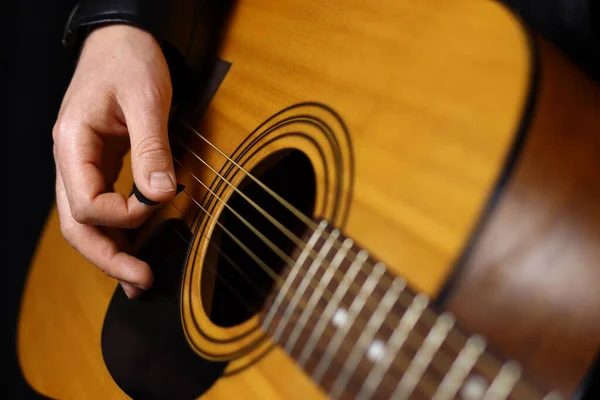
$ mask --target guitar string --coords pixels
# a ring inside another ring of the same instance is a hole
[[[197,136],[219,153],[223,157],[257,184],[283,206],[293,214],[312,230],[316,230],[317,226],[313,221],[267,186],[257,178],[229,157],[211,142],[205,138],[185,121],[180,121]],[[211,167],[197,154],[188,146],[182,143],[180,139],[176,138],[178,144],[209,168],[217,177],[228,185],[245,199],[248,199],[239,189]],[[422,316],[431,328],[438,316],[428,307]],[[261,212],[267,219],[276,226],[281,225],[271,216],[267,217],[267,214],[264,210],[260,211],[257,207],[257,211]],[[303,250],[307,244],[294,235],[298,241],[291,240]],[[467,339],[461,334],[461,343],[455,344],[458,349],[463,347]],[[341,242],[335,239],[333,245],[337,250],[341,250]],[[357,256],[357,252],[350,249],[346,257]],[[354,283],[351,287],[356,295],[359,289]],[[391,284],[391,280],[384,274],[384,283]],[[323,231],[323,239],[329,239],[329,233]],[[340,281],[340,273],[337,272],[333,275]],[[412,299],[410,297],[408,303],[403,303],[404,306],[409,306]],[[317,255],[313,250],[311,255],[313,259]],[[194,176],[203,186],[206,186]],[[257,203],[251,202],[253,206]],[[407,297],[405,292],[403,297]],[[369,266],[374,266],[374,263]]]
[[[199,236],[206,239],[226,260],[245,280],[256,288],[255,284],[239,265],[229,257],[215,244],[204,233]],[[412,360],[401,348],[387,371],[396,372],[402,375],[406,370],[397,364],[400,362],[403,363],[408,367]],[[242,242],[227,229],[192,196],[187,191],[183,190],[182,193],[189,197],[204,214],[210,218],[229,236],[237,242]],[[437,390],[436,380],[425,370],[417,384],[416,389],[422,391],[426,390],[423,387],[433,390]],[[418,341],[425,338],[416,331],[412,331],[412,335],[406,338],[405,344],[415,350],[419,349]],[[333,337],[335,328],[328,324],[322,334],[325,339]],[[343,340],[340,344],[341,349],[350,352],[354,349],[350,343]],[[254,289],[258,294],[266,298],[269,294],[261,289]],[[283,280],[277,275],[278,280],[274,280],[275,285],[281,287]],[[188,241],[179,234],[175,228],[171,227],[188,245],[196,239]],[[356,330],[360,331],[359,327],[356,323],[349,327],[349,331]],[[440,361],[450,365],[451,361],[444,355]],[[303,295],[299,302],[303,308],[307,305]],[[273,271],[261,260],[259,265],[263,268]],[[443,367],[436,366],[436,369],[444,375]],[[291,294],[286,292],[284,295],[286,299],[290,300]],[[219,276],[217,269],[211,265],[211,269]],[[234,290],[231,285],[227,285],[230,290]],[[246,248],[241,248],[245,251],[252,251]],[[246,305],[246,307],[250,312],[250,307]],[[243,301],[240,295],[236,296]],[[431,365],[435,365],[432,361]]]
[[[244,306],[249,313],[253,312],[253,311],[248,301],[243,298],[241,294],[236,291],[226,279],[218,273],[218,270],[215,263],[210,263],[206,262],[206,265],[214,272],[217,277],[228,289],[230,293],[238,298],[240,303]],[[189,245],[191,242],[184,238],[179,231],[172,226],[169,227],[181,238],[181,240],[185,243]],[[222,251],[219,247],[210,241],[209,240],[209,244],[213,245],[221,255],[223,255],[226,259],[230,259]],[[240,270],[239,273],[241,274],[244,272]],[[254,284],[250,280],[249,283]]]
[[[192,128],[184,121],[184,122],[196,135],[202,139],[227,159],[235,165],[238,169],[242,171],[266,191],[274,197],[292,213],[301,215],[306,218],[300,211],[296,209],[290,204],[279,196],[259,180],[230,158],[225,155],[222,151]],[[445,342],[458,351],[466,345],[467,340],[462,332],[452,329],[448,334]],[[494,375],[498,372],[503,363],[498,360],[485,351],[479,358],[478,366],[482,366],[486,364],[495,370]],[[179,144],[192,154],[199,160],[212,170],[219,178],[239,193],[242,194],[233,184],[219,174],[207,163],[192,150],[178,139]],[[421,319],[427,325],[428,329],[432,328],[431,322],[432,318],[434,324],[437,316],[428,306],[423,312]],[[400,319],[393,314],[392,314],[390,316],[390,322],[387,318],[384,322],[384,324],[393,330],[392,324],[396,326]],[[407,305],[405,297],[411,296],[404,291],[399,298],[398,301],[406,307],[409,307],[412,300],[410,297]],[[285,253],[281,252],[281,248],[273,251],[283,259],[288,258],[293,265],[293,260],[289,259]],[[265,237],[257,231],[256,228],[250,226],[247,221],[243,221],[258,237]],[[216,197],[218,197],[202,182],[195,176],[191,174],[192,176]],[[375,301],[371,298],[367,298],[366,306],[372,310],[374,309],[369,305]],[[273,218],[263,211],[260,213],[273,223]],[[356,295],[356,288],[358,287],[354,281],[350,285],[350,293],[353,288]],[[327,289],[323,292],[331,299],[332,295]],[[518,382],[526,386],[532,386],[527,382],[521,380]],[[335,271],[334,276],[339,280],[339,271]],[[249,201],[252,206],[258,210],[256,203]],[[309,281],[310,285],[315,289],[315,282]],[[228,206],[222,199],[218,198],[218,200]],[[271,247],[272,242],[268,241],[267,245]],[[304,276],[304,271],[300,270],[299,273]],[[312,226],[316,226],[312,220],[311,222]],[[464,343],[457,344],[457,340]],[[232,211],[234,210],[230,207],[227,207]],[[248,201],[247,197],[242,196]],[[301,239],[300,242],[305,244]],[[336,246],[339,250],[340,246]],[[284,253],[284,257],[280,256]],[[239,219],[240,216],[236,213]],[[452,336],[454,334],[456,338]],[[359,317],[359,322],[361,322]]]
[[[396,356],[392,361],[384,373],[388,371],[397,372],[401,375],[407,371],[396,364],[402,361],[407,367],[411,365],[412,359],[408,356],[405,357],[405,348],[410,347],[415,350],[421,349],[418,340],[425,339],[416,331],[411,329],[411,334],[406,338],[405,345],[398,350]],[[436,379],[431,377],[431,374],[426,367],[421,373],[420,377],[415,386],[414,390],[425,392],[425,388],[431,389],[432,392],[439,388],[435,385]],[[450,371],[436,364],[436,360],[441,364],[450,364],[451,362],[439,348],[435,355],[443,357],[439,359],[434,357],[427,365],[432,366],[444,376]],[[220,248],[210,241],[206,235],[200,235],[208,240],[210,245],[217,248],[218,252],[225,257],[228,262],[239,272],[248,283],[252,284],[257,292],[256,286],[247,274],[243,273],[241,267],[227,256]],[[188,193],[183,191],[205,214],[216,222],[224,232],[241,244],[241,242],[219,222],[216,218],[200,205],[198,201]],[[523,389],[528,389],[529,394],[536,393],[540,394],[538,390],[525,381],[517,381],[516,385],[520,383],[525,386]],[[327,325],[321,336],[328,338],[332,337],[331,329],[336,329]],[[343,350],[352,351],[352,346],[346,341],[341,341],[340,346]],[[261,266],[266,271],[271,271],[263,261],[258,258]],[[349,327],[349,331],[356,330],[360,331],[360,327],[355,324]],[[307,305],[302,295],[299,304],[303,307]],[[276,274],[275,276],[280,279],[274,283],[281,286],[282,280]],[[263,297],[267,298],[267,294],[261,289]],[[289,299],[290,294],[284,292],[284,296]],[[352,368],[352,374],[358,368]],[[243,248],[244,251],[252,251],[246,248]],[[183,215],[183,214],[176,206],[175,208]],[[463,378],[461,385],[465,383]]]
[[[211,142],[205,138],[185,121],[181,120],[186,127],[210,146],[233,165],[256,183],[283,206],[308,226],[309,228],[316,229],[316,224],[297,209],[254,176],[229,157]],[[272,223],[281,230],[282,225],[246,196],[230,182],[217,172],[191,149],[178,138],[179,144],[207,166],[220,179],[230,186]],[[462,332],[452,329],[449,333],[446,342],[456,350],[460,350],[466,343],[467,339]],[[430,330],[438,317],[433,310],[428,307],[424,310],[422,319]],[[480,356],[481,361],[493,366],[497,370],[504,364],[486,352]],[[284,227],[283,233],[298,246],[304,247],[298,243],[306,244],[300,239]],[[386,319],[385,323],[390,329],[394,329],[392,325],[400,321],[393,313],[391,317],[391,325]],[[353,281],[350,286],[356,295],[358,287]],[[404,291],[398,301],[406,299],[409,295]],[[280,249],[275,250],[271,248],[279,256],[286,254]],[[340,248],[340,242],[335,239],[334,246],[339,250]],[[210,191],[208,187],[195,176],[191,174],[194,178]],[[265,237],[253,227],[251,229],[261,237]],[[340,275],[339,271],[335,271],[334,275],[339,281]],[[411,298],[409,298],[410,302],[402,304],[406,307],[410,306]],[[349,256],[358,254],[350,250]],[[387,284],[391,284],[391,280],[386,276]],[[372,298],[368,298],[367,304],[372,303]],[[227,206],[227,203],[219,198],[219,200]],[[324,232],[328,235],[323,237],[326,239],[331,234]],[[313,258],[317,255],[311,250]],[[288,262],[294,262],[286,256],[283,258],[288,258]],[[269,241],[265,243],[268,245],[273,243]],[[314,282],[310,282],[314,288]],[[233,211],[231,207],[228,208]],[[370,307],[371,311],[374,309]]]
[[[410,347],[414,350],[418,350],[423,346],[418,344],[419,339],[424,341],[425,337],[420,335],[417,331],[411,329],[411,333],[404,342],[406,346],[402,346],[398,351],[395,358],[386,370],[402,374],[408,371],[397,365],[398,361],[404,363],[408,368],[411,364],[412,360],[409,356],[405,356],[405,348]],[[209,241],[209,245],[213,246],[240,275],[250,284],[251,284],[256,292],[265,298],[269,295],[257,286],[238,264],[229,257],[204,234],[199,237],[203,237]],[[439,387],[434,383],[437,378],[432,378],[430,373],[427,368],[422,372],[413,389],[427,394],[424,388],[428,388],[436,394]],[[442,379],[449,371],[436,364],[436,360],[441,364],[447,365],[452,363],[440,349],[434,355],[443,357],[439,359],[435,358],[431,359],[428,365],[432,366],[442,374]],[[196,199],[188,193],[184,191],[182,192],[191,199],[207,216],[215,221],[220,227],[225,232],[239,243],[241,241],[219,223],[216,218],[200,205]],[[335,332],[335,328],[327,325],[321,336],[327,338],[332,338],[334,334],[331,330]],[[528,389],[530,394],[540,392],[532,386],[526,381],[517,381]],[[351,352],[353,348],[348,341],[342,341],[339,346],[344,350]],[[356,324],[349,326],[349,331],[356,330],[361,333],[360,327]],[[301,307],[305,307],[307,304],[302,294],[299,303]],[[284,281],[276,275],[280,280],[273,282],[280,287]],[[261,261],[261,267],[270,270],[264,261]],[[291,293],[284,293],[284,297],[289,300]],[[353,373],[359,368],[353,368],[351,373]],[[184,214],[178,208],[174,206],[182,215]],[[505,397],[506,399],[511,395],[512,391]],[[218,274],[215,267],[211,269]],[[461,385],[466,381],[463,378]],[[245,252],[250,249],[244,248]],[[242,300],[241,296],[236,296]],[[360,317],[356,319],[360,322]],[[343,371],[338,372],[340,375]]]
[[[227,160],[257,184],[277,201],[314,231],[317,227],[315,223],[304,215],[296,208],[284,199],[229,157],[187,123],[181,120],[184,125]],[[187,145],[183,144],[179,138],[176,138],[178,144],[209,168],[221,180],[231,187],[246,200],[248,199],[239,189],[220,174],[219,174],[191,149]],[[448,342],[455,350],[459,350],[465,345],[468,338],[463,335],[460,331],[453,329],[448,336]],[[438,317],[434,311],[428,307],[424,310],[422,318],[430,329],[433,325]],[[408,307],[413,300],[404,292],[399,300],[403,306]],[[355,283],[351,283],[351,288],[356,295],[360,288]],[[301,245],[294,241],[294,243],[298,245],[303,249],[306,244],[294,235]],[[334,246],[338,251],[341,247],[341,242],[335,239]],[[249,202],[263,215],[268,214],[263,210],[259,211],[255,202]],[[358,254],[351,249],[348,253],[348,257],[355,256]],[[385,283],[389,285],[393,282],[384,274]],[[337,270],[334,275],[339,283],[341,276]],[[273,224],[274,217],[265,217]],[[324,232],[324,239],[329,238],[329,233]],[[311,255],[314,260],[316,254],[313,250]],[[497,369],[500,362],[494,359]],[[370,308],[373,309],[372,304],[372,300],[368,302]],[[194,176],[205,188],[207,186]],[[392,320],[391,323],[396,324],[399,320]],[[280,223],[274,224],[276,226],[281,225]]]
[[[265,298],[269,295],[250,278],[236,262],[232,259],[217,245],[204,234],[201,234],[207,241],[209,245],[213,247],[237,272],[247,283],[251,285],[254,291],[260,296]],[[229,288],[231,293],[237,296],[241,304],[242,302],[249,312],[253,311],[248,301],[243,299],[242,295],[233,289],[233,288],[225,278],[218,273],[217,263],[208,263],[205,258],[206,265],[210,265],[211,269],[215,274]],[[170,227],[182,240],[185,244],[190,245],[191,241],[182,236],[180,232],[172,226]]]
[[[431,365],[443,375],[447,373],[452,363],[451,357],[440,350],[436,353],[436,357],[431,361]],[[255,261],[275,282],[280,288],[284,281],[263,261],[244,245],[243,250],[247,252]],[[241,241],[230,232],[192,196],[184,190],[183,192],[209,217],[213,219],[221,229],[240,245]],[[406,345],[414,350],[420,349],[419,341],[424,340],[424,336],[413,330],[406,341]],[[358,315],[354,324],[349,328],[352,330],[360,330],[360,326],[366,326],[367,322]],[[186,167],[178,159],[174,157],[175,162],[182,166],[187,173],[200,183],[203,182],[197,177]],[[327,300],[331,300],[332,296],[331,292],[324,290],[323,297]],[[403,360],[392,362],[393,369],[399,372],[403,372],[402,368],[394,364]],[[305,307],[308,305],[302,296],[299,302],[300,307]],[[333,336],[328,334],[326,329],[324,333],[324,337]],[[225,202],[217,197],[217,201]],[[344,347],[349,346],[342,341]],[[390,329],[394,330],[393,326],[389,326]],[[402,350],[399,355],[406,352]],[[287,292],[284,296],[288,298]],[[314,289],[314,283],[308,281],[313,284]]]
[[[228,209],[254,232],[264,236],[244,218],[236,212],[223,200],[218,196],[187,168],[183,164],[180,160],[173,156],[174,161],[178,164],[193,178],[199,183],[219,202],[228,208]],[[264,262],[262,261],[257,262],[266,273],[281,287],[284,282],[278,274]],[[444,372],[444,366],[449,366],[452,362],[448,359],[452,357],[443,354],[438,362],[445,365],[437,367],[440,372]],[[207,212],[191,195],[184,190],[183,192],[196,203],[198,207],[210,217],[214,219],[214,217]],[[333,295],[330,290],[324,288],[323,295],[324,298],[329,301],[332,299]],[[362,325],[366,326],[367,322],[359,316],[356,319],[355,324],[358,328]],[[286,255],[287,260],[282,259],[288,266],[292,267],[295,261]],[[416,333],[416,337],[412,340],[416,341],[425,338]],[[315,283],[309,279],[309,283],[312,287],[312,289],[316,289]],[[268,241],[267,245],[271,250],[271,245],[276,246],[270,241]],[[300,306],[305,307],[308,303],[300,301]],[[305,278],[305,272],[299,269],[299,273]],[[416,350],[420,347],[413,344],[412,348]],[[388,328],[394,330],[394,326],[387,324]],[[276,254],[283,252],[280,248]],[[375,311],[367,307],[366,307],[368,311]],[[371,298],[370,297],[371,301],[376,301]],[[397,322],[399,323],[400,319],[398,318]],[[283,295],[287,297],[287,293]],[[235,239],[234,240],[239,241],[239,239]],[[351,294],[353,293],[349,290],[348,290]],[[257,256],[251,256],[254,258]]]

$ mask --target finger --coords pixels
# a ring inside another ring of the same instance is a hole
[[[57,170],[60,170],[62,177],[71,215],[78,222],[82,224],[99,225],[127,228],[137,227],[151,214],[154,208],[141,203],[133,196],[128,197],[116,192],[107,192],[107,186],[106,179],[99,167],[102,163],[102,141],[88,125],[81,125],[74,127],[70,127],[74,132],[65,132],[57,137],[59,142],[55,145],[56,150]]]
[[[127,249],[127,250],[131,249],[130,243],[126,239],[121,230],[114,228],[101,228],[102,232],[108,237],[114,241],[118,247],[122,250]],[[128,282],[120,280],[119,283],[125,293],[129,299],[133,299],[138,297],[142,294],[143,290],[140,288]]]
[[[126,295],[129,299],[134,299],[140,296],[143,292],[143,290],[127,282],[121,281],[119,282],[124,291]]]
[[[141,90],[139,94],[122,100],[121,105],[129,132],[131,144],[132,171],[136,185],[140,192],[148,199],[155,202],[165,202],[174,196],[176,191],[176,180],[171,152],[168,137],[168,118],[171,98],[170,91],[166,93],[153,92],[146,94]]]
[[[69,204],[60,171],[57,169],[57,182],[56,186],[57,204],[63,236],[70,244],[88,260],[99,268],[107,275],[142,290],[146,290],[151,287],[153,280],[152,272],[148,264],[120,250],[116,243],[105,233],[95,226],[80,224],[72,218],[69,208]],[[124,289],[127,295],[134,295],[139,292],[131,290],[129,286],[125,285]]]

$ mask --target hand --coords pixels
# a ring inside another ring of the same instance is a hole
[[[169,71],[160,46],[149,33],[128,25],[112,25],[95,29],[85,41],[75,73],[64,98],[53,132],[55,161],[57,174],[56,187],[57,204],[63,236],[75,249],[109,276],[118,279],[129,299],[136,297],[152,285],[152,272],[146,263],[126,253],[119,244],[117,228],[132,228],[138,226],[157,208],[140,203],[134,196],[128,198],[112,190],[122,165],[122,159],[131,146],[132,173],[137,187],[148,199],[158,202],[167,201],[175,195],[176,181],[167,134],[167,126],[172,93]]]

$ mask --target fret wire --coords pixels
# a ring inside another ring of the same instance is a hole
[[[375,288],[381,277],[384,273],[385,269],[382,263],[377,263],[374,267],[366,281],[357,295],[352,302],[348,311],[348,315],[347,320],[339,326],[327,347],[324,355],[319,362],[312,375],[314,381],[319,384],[330,365],[342,342],[352,326],[354,321],[364,306],[368,297]]]
[[[490,363],[498,364],[499,362],[492,357],[485,357],[487,358],[488,358]],[[435,315],[435,313],[433,311],[429,310],[425,310],[424,316],[425,315]],[[462,340],[464,340],[464,336],[462,333],[458,332],[456,332],[461,339]],[[200,208],[202,208],[202,207],[196,200],[192,198],[193,201],[197,203]],[[327,225],[327,222],[322,220],[320,225],[324,223]],[[203,209],[211,218],[213,216],[207,212]],[[303,249],[303,254],[305,249],[306,250],[308,246]],[[296,274],[298,273],[299,269],[296,269]],[[243,244],[239,243],[237,243],[241,246],[243,246]],[[270,319],[272,319],[274,315],[275,314],[273,314]],[[279,307],[279,303],[276,307],[277,308]],[[427,311],[429,311],[429,314],[426,314]],[[307,253],[305,258],[309,255]],[[352,286],[352,282],[351,281],[350,286]],[[269,321],[269,325],[270,323],[272,321]],[[191,175],[195,177],[193,174]],[[234,238],[233,238],[234,240],[236,239]],[[280,295],[276,296],[279,297],[279,296]],[[268,325],[265,326],[268,327]],[[316,231],[313,233],[314,234]],[[296,264],[298,263],[293,263]],[[387,281],[390,282],[392,281]],[[285,297],[285,292],[284,295]],[[265,330],[267,329],[266,327]],[[281,294],[280,292],[279,294]],[[485,356],[485,354],[483,355]],[[218,221],[217,222],[218,224]],[[360,252],[359,253],[360,255]],[[302,254],[301,255],[302,257]],[[268,272],[268,269],[267,270]],[[525,383],[526,385],[526,382]]]
[[[349,269],[338,286],[335,290],[323,313],[319,319],[311,335],[298,360],[298,364],[302,367],[304,367],[322,334],[342,299],[343,295],[347,292],[351,282],[354,280],[360,269],[368,258],[368,252],[361,249]]]
[[[386,345],[387,351],[383,358],[371,369],[357,397],[359,399],[367,399],[371,398],[373,393],[377,388],[393,361],[396,355],[408,337],[414,326],[421,316],[428,303],[428,297],[422,293],[415,296],[411,304],[399,321],[398,326],[393,332]]]
[[[440,384],[432,400],[449,400],[453,399],[481,355],[485,349],[486,345],[485,339],[478,335],[475,335],[470,337],[463,348],[458,355]]]
[[[302,221],[311,229],[317,229],[317,224],[307,217],[254,176],[237,163],[185,121],[181,119],[179,120],[184,126],[209,145],[222,156],[236,167],[243,172],[274,198]],[[452,330],[448,337],[447,343],[456,349],[461,349],[468,338],[461,332],[457,330]],[[499,368],[499,365],[503,365],[496,358],[484,352],[481,356],[481,361],[489,364],[495,368]],[[423,312],[423,320],[429,325],[437,316],[435,312],[426,308]],[[234,185],[225,178],[219,175],[222,180],[235,189]],[[186,147],[189,151],[201,161],[204,161],[192,150]],[[388,284],[393,281],[388,277],[384,276],[384,282]],[[339,241],[333,246],[339,249]],[[393,325],[395,321],[391,320],[389,325]],[[355,289],[354,284],[349,287]],[[356,253],[351,255],[358,255]]]
[[[280,290],[268,313],[263,322],[263,327],[266,331],[271,323],[282,301],[297,275],[309,254],[310,250],[313,248],[317,241],[321,236],[321,234],[327,225],[327,221],[323,220],[314,232],[306,246],[294,264],[294,267],[291,269],[287,278]]]
[[[256,255],[253,253],[245,246],[234,236],[221,225],[216,220],[216,224],[218,225],[243,249],[258,263],[264,266],[264,265],[260,259],[256,258]],[[210,218],[214,218],[212,214],[208,213],[195,199],[184,191],[183,193],[187,194],[198,207]],[[351,280],[354,279],[359,271],[357,268],[353,273],[352,270],[352,264],[350,269],[345,276],[352,276]],[[366,261],[368,258],[368,253],[364,250],[360,250],[357,259],[364,255]],[[346,282],[346,292],[351,283]],[[347,239],[350,244],[350,248],[353,244],[351,239]],[[278,282],[278,283],[281,288],[281,283]],[[266,272],[270,270],[265,269]],[[399,355],[400,359],[403,358]],[[360,265],[357,266],[360,267]]]
[[[342,367],[339,373],[332,390],[330,392],[330,396],[334,399],[338,398],[343,392],[366,351],[368,346],[372,344],[375,337],[386,317],[396,302],[398,297],[406,286],[406,281],[402,278],[396,278],[392,283],[391,288],[387,290],[383,298],[367,323],[365,328],[360,335],[356,345]]]
[[[221,225],[221,228],[225,230],[224,232],[229,234],[233,240],[237,242],[239,246],[245,250],[257,263],[261,264],[261,259],[255,259],[256,256],[248,249],[234,236],[229,232]],[[188,195],[198,206],[203,211],[211,218],[215,218],[211,214],[206,211],[193,197],[188,194]],[[364,250],[359,251],[359,256],[364,253],[365,257],[365,261],[368,257],[368,253]],[[346,292],[350,286],[350,282],[346,282]],[[355,270],[352,279],[354,279],[358,272],[358,270]],[[219,225],[218,221],[215,222]],[[265,271],[269,271],[266,268]],[[187,194],[185,191],[182,192]],[[281,283],[278,284],[281,286]],[[351,268],[352,270],[352,265]]]
[[[277,324],[277,327],[273,335],[273,339],[276,343],[280,338],[288,323],[290,318],[300,299],[305,292],[309,284],[313,279],[317,271],[321,266],[322,262],[329,252],[334,242],[340,234],[339,230],[335,229],[321,248],[317,255],[313,260],[310,267],[303,277],[287,306],[282,317]]]
[[[212,215],[210,214],[204,209],[202,207],[194,198],[190,196],[195,203],[198,204],[198,208],[199,207],[210,217],[212,217]],[[322,220],[320,225],[323,224],[326,226],[327,226],[327,222]],[[491,360],[497,363],[497,359],[496,361],[493,357]],[[360,252],[365,251],[366,250],[362,250],[358,252],[360,256]],[[239,243],[238,244],[243,247],[244,247],[243,244]],[[350,286],[351,286],[352,282],[351,282],[347,285]],[[431,311],[429,312],[434,313],[430,310],[426,309],[426,311]],[[400,300],[400,303],[402,303],[402,299],[398,299]],[[313,237],[315,232],[316,234],[316,232],[317,231],[313,232]],[[235,237],[231,237],[234,239],[235,241]],[[295,272],[298,273],[298,270]],[[285,296],[285,292],[283,295]],[[301,253],[300,258],[302,255]],[[246,251],[248,251],[247,248]],[[251,256],[253,255],[251,254],[250,254]],[[424,295],[423,295],[423,296],[427,297]],[[310,244],[310,239],[309,242]],[[185,194],[185,191],[184,192]],[[217,223],[218,225],[218,222]],[[308,246],[308,243],[307,244]],[[313,245],[314,247],[314,244]],[[266,331],[266,328],[265,329]]]
[[[304,308],[298,321],[289,337],[285,346],[286,351],[291,354],[296,343],[305,325],[312,314],[318,302],[322,297],[323,293],[329,284],[332,278],[345,258],[348,251],[353,245],[353,241],[348,238],[344,240],[342,245],[327,268],[323,276],[319,281],[308,302]]]
[[[400,398],[409,398],[436,353],[450,330],[454,325],[454,318],[448,313],[443,313],[438,319],[427,335],[422,345],[406,370],[397,386],[396,393]]]
[[[520,378],[521,374],[521,369],[518,363],[514,361],[508,361],[503,365],[498,374],[492,382],[482,399],[483,400],[503,400],[507,398]]]

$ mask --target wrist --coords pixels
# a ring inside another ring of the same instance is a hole
[[[81,58],[90,52],[94,53],[98,52],[105,53],[128,45],[140,48],[153,50],[161,52],[160,45],[151,33],[131,25],[125,24],[117,23],[115,24],[109,24],[96,27],[89,32],[83,43],[81,53]]]
[[[153,35],[161,45],[167,43],[184,57],[188,48],[193,41],[192,39],[196,24],[197,0],[179,0],[175,1],[165,0],[79,0],[77,5],[73,9],[65,26],[62,42],[68,53],[74,61],[78,58],[83,44],[89,34],[94,31],[96,27],[109,24],[125,24],[138,27]]]

